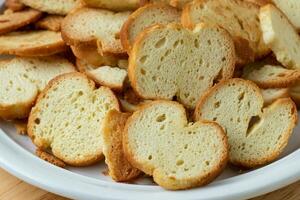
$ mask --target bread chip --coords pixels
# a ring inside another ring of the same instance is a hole
[[[54,156],[60,159],[67,164],[74,166],[85,166],[90,165],[102,159],[103,157],[102,133],[101,129],[103,119],[108,111],[112,109],[119,110],[118,100],[110,89],[103,87],[96,89],[94,83],[82,74],[77,72],[63,75],[57,77],[50,82],[45,90],[40,94],[36,104],[29,116],[28,125],[28,134],[37,147],[45,150],[50,148]]]
[[[9,9],[13,11],[20,11],[24,9],[25,7],[26,6],[22,3],[21,2],[20,0],[5,0],[5,6]]]
[[[259,88],[251,82],[241,79],[232,79],[218,84],[207,92],[198,103],[195,113],[195,120],[213,120],[223,127],[227,134],[230,148],[229,157],[231,163],[249,168],[261,166],[277,159],[287,144],[297,122],[297,111],[295,105],[291,99],[287,98],[278,100],[267,107],[263,107],[264,101]]]
[[[126,54],[126,51],[122,48],[121,43],[119,37],[120,31],[123,24],[129,16],[130,12],[122,12],[116,13],[106,10],[101,9],[85,8],[80,8],[68,15],[64,20],[62,26],[62,35],[65,41],[70,45],[76,46],[81,44],[90,45],[98,45],[98,52],[102,55],[107,53],[118,54]]]
[[[0,15],[0,34],[4,34],[18,29],[36,21],[39,19],[42,13],[38,11],[32,9],[28,9],[23,11],[11,13],[12,14],[4,14]]]
[[[137,177],[141,174],[141,171],[133,167],[127,160],[124,155],[123,150],[123,143],[122,145],[123,137],[123,133],[126,121],[131,114],[126,113],[122,113],[115,110],[110,110],[107,114],[103,121],[103,126],[102,130],[103,134],[103,152],[105,157],[105,161],[108,166],[109,171],[109,175],[116,181],[128,181]]]
[[[45,56],[52,55],[57,53],[64,52],[67,48],[67,47],[61,37],[60,33],[58,32],[47,31],[41,30],[43,31],[30,31],[14,32],[3,35],[0,36],[0,54],[6,54],[22,56]]]
[[[88,6],[102,8],[114,11],[119,11],[134,10],[138,8],[139,6],[139,0],[83,0]]]
[[[49,15],[40,20],[35,24],[36,27],[40,29],[44,29],[57,32],[61,30],[61,24],[64,18],[63,16],[57,15]]]
[[[59,167],[64,168],[66,167],[66,165],[63,161],[59,159],[47,152],[40,149],[37,149],[35,153],[36,153],[37,156],[43,160]]]
[[[213,180],[222,171],[226,164],[228,156],[228,150],[227,139],[222,128],[218,124],[207,121],[201,121],[189,124],[183,106],[175,102],[167,101],[156,101],[147,105],[133,114],[126,123],[123,140],[123,146],[126,157],[133,166],[148,174],[153,176],[155,182],[164,188],[173,190],[184,189],[205,185]]]
[[[166,99],[171,100],[175,95],[178,101],[184,104],[187,108],[192,109],[195,107],[196,103],[205,90],[209,88],[216,82],[231,78],[233,74],[235,63],[235,54],[233,41],[228,33],[224,30],[217,27],[200,24],[192,31],[184,28],[180,25],[174,24],[166,25],[158,25],[154,26],[140,34],[136,40],[130,55],[128,73],[131,84],[137,94],[146,99]]]
[[[263,43],[262,33],[260,29],[260,25],[258,17],[259,11],[259,6],[255,4],[242,0],[195,0],[187,5],[183,11],[182,18],[182,24],[187,27],[191,28],[200,22],[218,25],[226,29],[232,36],[235,43],[236,51],[238,60],[237,61],[238,65],[243,65],[252,62],[255,58],[259,58],[269,53],[270,51],[268,47]]]

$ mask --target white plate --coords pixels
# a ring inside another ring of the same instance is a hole
[[[28,137],[18,135],[13,125],[7,122],[0,121],[0,166],[14,175],[31,184],[57,194],[74,199],[105,200],[124,200],[128,199],[133,200],[164,200],[168,199],[177,200],[181,199],[190,200],[211,200],[220,199],[225,200],[246,199],[264,194],[275,190],[292,183],[300,179],[300,143],[300,125],[296,128],[288,146],[283,154],[281,159],[265,167],[249,172],[239,173],[239,170],[232,167],[228,167],[217,180],[205,187],[182,191],[167,191],[157,186],[155,186],[150,178],[142,178],[130,184],[113,182],[109,177],[104,175],[105,167],[103,162],[97,165],[91,167],[62,169],[52,165],[38,158],[34,154],[35,148]],[[0,8],[4,1],[0,0]]]

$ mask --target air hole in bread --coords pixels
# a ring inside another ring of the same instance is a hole
[[[118,32],[119,33],[115,33],[114,37],[116,40],[120,39],[120,33]]]
[[[142,75],[146,75],[146,71],[142,68],[140,71]]]
[[[276,76],[278,77],[284,77],[286,75],[283,73],[281,73]]]
[[[157,123],[158,122],[162,122],[166,120],[166,115],[164,114],[160,115],[156,118]]]
[[[180,166],[184,164],[184,161],[182,160],[178,160],[176,163],[177,166]]]
[[[179,44],[179,41],[178,40],[174,42],[173,47],[173,48],[177,48]]]
[[[152,160],[152,155],[149,155],[148,158],[148,160]]]
[[[154,48],[160,48],[165,45],[166,41],[166,38],[162,38],[156,42],[154,46],[156,47]]]
[[[215,108],[219,108],[220,106],[220,101],[216,102],[215,101],[214,106]]]
[[[225,62],[226,60],[226,58],[224,56],[222,59],[222,62]]]
[[[185,144],[184,149],[188,149],[188,144]]]
[[[34,123],[38,125],[39,123],[40,125],[40,119],[38,118],[37,117],[34,121]]]
[[[211,45],[211,40],[209,40],[207,41],[208,45]]]
[[[213,81],[213,85],[217,83],[221,80],[223,79],[223,69],[221,69],[216,77],[215,77]]]
[[[209,161],[205,161],[205,163],[208,167],[210,164],[210,162]]]
[[[146,61],[148,57],[149,56],[145,55],[143,56],[138,60],[142,63],[143,65]]]
[[[270,73],[267,75],[271,76],[274,76],[274,73]]]
[[[246,136],[248,136],[252,130],[255,126],[255,125],[259,123],[261,119],[259,116],[252,116],[249,122],[247,131]]]
[[[195,48],[199,48],[199,41],[200,40],[196,39],[195,38],[194,43]]]
[[[245,94],[244,92],[243,92],[240,94],[239,93],[238,99],[240,103],[244,98]]]
[[[160,128],[160,130],[164,130],[165,126],[166,125],[162,125]]]

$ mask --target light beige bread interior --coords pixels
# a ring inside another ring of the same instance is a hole
[[[298,80],[300,79],[300,72],[299,70],[295,70],[287,69],[279,65],[270,65],[262,63],[257,62],[257,63],[250,64],[245,67],[244,67],[243,71],[242,78],[253,81],[255,83],[261,88],[281,88],[288,87],[292,85]]]
[[[61,24],[64,18],[63,16],[57,15],[47,15],[47,16],[38,21],[35,25],[36,28],[40,29],[44,29],[57,32],[61,30]]]
[[[37,10],[38,10],[52,14],[67,15],[70,11],[76,7],[76,4],[78,0],[20,0],[22,3]]]
[[[34,103],[39,92],[44,89],[47,83],[53,78],[61,74],[75,71],[74,66],[70,62],[63,58],[55,56],[51,57],[35,58],[21,58],[17,57],[10,60],[4,60],[0,61],[0,118],[9,119],[24,118],[28,117],[30,110]]]
[[[268,107],[263,107],[264,101],[259,88],[252,82],[241,79],[232,79],[218,84],[207,92],[199,102],[195,111],[195,120],[213,120],[223,127],[227,135],[230,147],[229,158],[233,164],[249,168],[261,166],[266,164],[276,159],[281,153],[286,146],[297,122],[297,111],[295,105],[291,99],[287,98],[277,100]]]
[[[75,166],[85,166],[93,164],[103,158],[102,131],[102,121],[108,111],[112,109],[119,110],[118,101],[111,90],[105,87],[95,88],[95,84],[84,75],[80,73],[76,72],[59,76],[52,80],[39,96],[36,104],[29,116],[28,127],[28,134],[35,145],[43,150],[51,149],[53,155],[70,165]]]
[[[76,64],[79,70],[80,71],[84,73],[94,81],[100,85],[108,87],[113,90],[120,91],[124,88],[125,85],[125,81],[127,77],[127,72],[125,69],[121,69],[117,67],[105,66],[97,66],[91,65],[81,60],[77,59]]]
[[[114,13],[114,12],[102,9],[88,8],[84,7],[78,9],[67,16],[64,20],[62,26],[62,35],[65,41],[70,45],[89,44],[98,46],[98,51],[101,55],[106,53],[119,54],[124,54],[127,52],[121,47],[120,36],[120,31],[123,24],[129,16],[130,12],[124,12]]]
[[[123,145],[122,141],[123,141],[124,128],[127,120],[131,115],[127,113],[122,113],[116,110],[112,110],[108,112],[103,121],[103,126],[102,130],[103,134],[103,151],[105,158],[105,162],[108,166],[109,174],[112,179],[119,182],[132,180],[140,175],[141,171],[133,167],[127,160],[124,154],[123,149]]]
[[[260,24],[259,20],[257,16],[259,13],[259,6],[250,2],[242,0],[195,0],[187,5],[183,10],[182,19],[182,24],[187,27],[192,28],[197,24],[201,22],[218,25],[226,29],[232,36],[235,43],[236,50],[237,56],[237,61],[239,65],[243,65],[252,61],[256,58],[261,57],[265,55],[270,51],[268,47],[263,43],[262,33],[260,29]]]
[[[95,7],[102,8],[114,11],[121,11],[134,10],[138,8],[140,4],[140,1],[138,0],[83,0],[87,5],[91,7]]]
[[[283,64],[286,68],[300,69],[300,37],[295,29],[283,13],[273,5],[269,4],[261,8],[259,16],[261,23],[261,30],[262,28],[264,42],[270,47],[276,56],[277,60]]]
[[[148,4],[138,9],[129,16],[127,20],[122,27],[120,36],[123,47],[129,52],[132,47],[134,41],[139,33],[143,31],[147,28],[153,25],[157,24],[161,24],[166,25],[170,23],[176,23],[180,22],[180,17],[181,13],[177,10],[166,4],[158,3],[160,4]]]
[[[36,30],[31,31],[12,32],[4,35],[0,35],[0,54],[6,54],[22,56],[47,56],[66,51],[67,47],[64,42],[59,32],[56,32],[44,30]]]
[[[170,100],[176,96],[178,101],[182,103],[187,107],[193,109],[202,93],[216,82],[231,78],[233,74],[235,63],[235,53],[233,41],[228,33],[224,30],[218,27],[200,24],[193,30],[186,29],[177,24],[170,24],[168,25],[156,25],[146,30],[139,35],[135,42],[129,58],[129,64],[128,73],[131,84],[137,94],[146,99],[166,99]]]
[[[300,7],[300,1],[298,0],[271,0],[287,17],[295,28],[299,31],[300,31],[300,20],[299,22],[300,15],[300,11],[299,13]]]
[[[227,139],[222,128],[217,123],[206,121],[201,121],[194,123],[188,123],[185,110],[183,106],[176,102],[168,101],[156,101],[148,104],[141,109],[135,112],[128,120],[125,127],[123,142],[123,146],[126,157],[133,166],[152,176],[155,182],[166,189],[174,190],[190,188],[207,184],[220,174],[227,163],[228,151]]]
[[[290,97],[289,93],[289,89],[287,88],[273,88],[269,89],[262,89],[261,92],[262,95],[264,100],[264,106],[269,105],[277,100],[281,98],[286,98]]]
[[[31,9],[27,9],[19,12],[15,12],[8,14],[4,14],[0,15],[0,34],[3,34],[11,32],[16,30],[27,25],[36,21],[40,18],[42,13],[39,11]]]
[[[95,45],[90,45],[80,44],[82,45],[72,46],[71,47],[73,53],[77,58],[86,62],[89,64],[97,66],[106,65],[116,66],[118,62],[118,58],[115,56],[110,54],[104,55],[100,55],[97,49],[97,46]]]

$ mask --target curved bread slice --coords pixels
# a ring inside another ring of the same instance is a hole
[[[222,27],[228,31],[232,36],[235,43],[236,51],[238,59],[238,64],[242,65],[250,62],[254,60],[254,58],[258,58],[263,56],[270,52],[266,45],[263,43],[262,33],[260,29],[259,20],[257,16],[259,13],[259,6],[250,2],[242,0],[197,0],[188,4],[183,11],[182,17],[182,21],[183,25],[190,28],[194,27],[197,23],[201,22],[218,25]]]
[[[52,14],[66,15],[67,14],[74,8],[76,7],[76,2],[77,4],[78,0],[20,0],[22,3],[37,10],[38,10]]]
[[[81,60],[77,60],[77,66],[79,69],[79,71],[86,73],[88,77],[89,77],[97,83],[104,86],[111,88],[112,90],[116,90],[119,91],[123,89],[127,75],[127,71],[123,69],[117,68],[119,67],[101,66],[97,67],[92,65],[90,65]]]
[[[2,34],[10,32],[16,30],[29,24],[38,20],[40,17],[42,13],[39,11],[31,9],[30,9],[22,11],[9,14],[4,14],[0,15],[0,34]]]
[[[71,47],[72,51],[75,56],[79,59],[84,61],[92,65],[99,66],[106,65],[113,66],[117,65],[118,61],[118,59],[116,56],[112,55],[100,55],[97,49],[97,46],[93,45],[86,45],[80,44],[82,45],[72,46]]]
[[[119,37],[120,31],[123,24],[129,16],[130,12],[122,12],[116,13],[106,10],[101,9],[85,8],[80,8],[68,15],[64,20],[62,26],[62,35],[65,41],[70,45],[89,44],[98,45],[98,50],[100,54],[108,53],[119,54],[126,54],[125,50],[122,48],[121,43]]]
[[[9,119],[24,118],[28,117],[30,110],[34,103],[39,92],[44,89],[47,83],[53,78],[61,74],[75,71],[74,66],[70,62],[63,58],[52,56],[54,57],[32,58],[16,58],[9,60],[1,61],[0,64],[0,118]]]
[[[15,11],[19,11],[23,10],[26,6],[22,3],[21,2],[20,0],[5,0],[5,7],[6,7],[11,10],[15,12]]]
[[[292,85],[298,80],[300,79],[300,71],[296,70],[290,70],[277,65],[266,65],[259,63],[254,63],[244,67],[242,78],[250,80],[257,84],[260,88],[281,88],[288,87]]]
[[[45,17],[37,22],[35,25],[37,28],[44,29],[57,32],[61,30],[61,24],[64,18],[63,16],[57,15],[49,15]]]
[[[129,52],[132,47],[134,41],[139,33],[146,29],[146,28],[156,24],[161,24],[166,25],[170,23],[175,22],[177,23],[180,22],[180,17],[181,13],[174,8],[171,7],[165,4],[148,4],[138,9],[138,10],[132,13],[122,27],[120,36],[123,47]]]
[[[24,31],[22,32],[14,32],[4,35],[0,35],[0,54],[6,54],[22,56],[46,56],[51,55],[65,51],[67,47],[62,39],[60,32],[44,31]]]
[[[64,168],[66,167],[66,164],[62,161],[51,154],[47,152],[40,149],[36,149],[36,150],[35,154],[40,158],[43,160],[52,164],[59,167]]]
[[[291,88],[290,86],[289,93],[289,94],[293,100],[296,104],[299,109],[300,107],[300,81],[297,81]]]
[[[263,32],[263,37],[264,41],[272,50],[276,56],[277,60],[283,64],[286,68],[300,69],[300,38],[297,32],[283,13],[273,5],[269,5],[262,7],[259,16],[261,23],[261,28]]]
[[[134,10],[138,8],[140,3],[140,1],[138,0],[83,0],[88,6],[102,8],[114,11],[119,11]]]
[[[289,89],[287,88],[277,88],[273,89],[265,89],[261,90],[262,95],[264,100],[264,104],[265,106],[270,104],[281,98],[286,98],[290,97],[289,93]]]
[[[231,163],[251,168],[264,165],[276,159],[286,146],[292,133],[297,121],[297,111],[295,105],[291,99],[280,99],[276,101],[268,107],[263,108],[264,101],[259,88],[251,82],[241,79],[232,79],[221,83],[210,89],[207,93],[199,102],[195,111],[195,120],[213,120],[223,127],[227,134],[230,148],[229,157]]]
[[[196,103],[205,90],[212,86],[216,82],[231,78],[233,74],[235,63],[235,56],[234,45],[232,40],[227,32],[221,28],[200,24],[192,31],[184,28],[180,25],[175,24],[165,25],[157,25],[146,30],[139,35],[135,42],[129,58],[129,63],[128,74],[133,88],[140,96],[146,99],[172,99],[175,95],[178,101],[182,103],[187,107],[191,109],[195,107]]]
[[[299,32],[300,28],[300,20],[299,22],[300,15],[300,11],[299,13],[300,7],[300,1],[298,0],[288,0],[284,1],[280,0],[271,0],[276,6],[277,7],[284,13],[293,25]]]
[[[168,101],[157,101],[147,105],[133,114],[126,123],[123,140],[123,146],[126,157],[133,166],[148,174],[153,176],[155,182],[164,188],[174,190],[190,188],[207,184],[220,174],[225,166],[227,161],[228,152],[227,139],[222,128],[218,124],[207,121],[201,121],[194,123],[188,123],[184,108],[179,103]]]
[[[127,113],[122,113],[115,110],[110,110],[107,114],[103,121],[103,152],[105,157],[105,161],[108,166],[109,171],[109,175],[116,181],[128,181],[137,177],[141,174],[141,171],[133,167],[127,160],[123,152],[123,143],[122,145],[123,137],[123,133],[126,121],[131,115]]]
[[[103,87],[96,89],[94,83],[85,76],[79,73],[69,73],[58,77],[52,80],[39,96],[36,104],[29,116],[28,127],[28,134],[35,145],[43,150],[51,149],[54,156],[66,163],[73,166],[85,166],[93,164],[103,158],[102,149],[103,149],[102,140],[102,121],[108,111],[112,109],[119,109],[118,100],[110,89]]]

